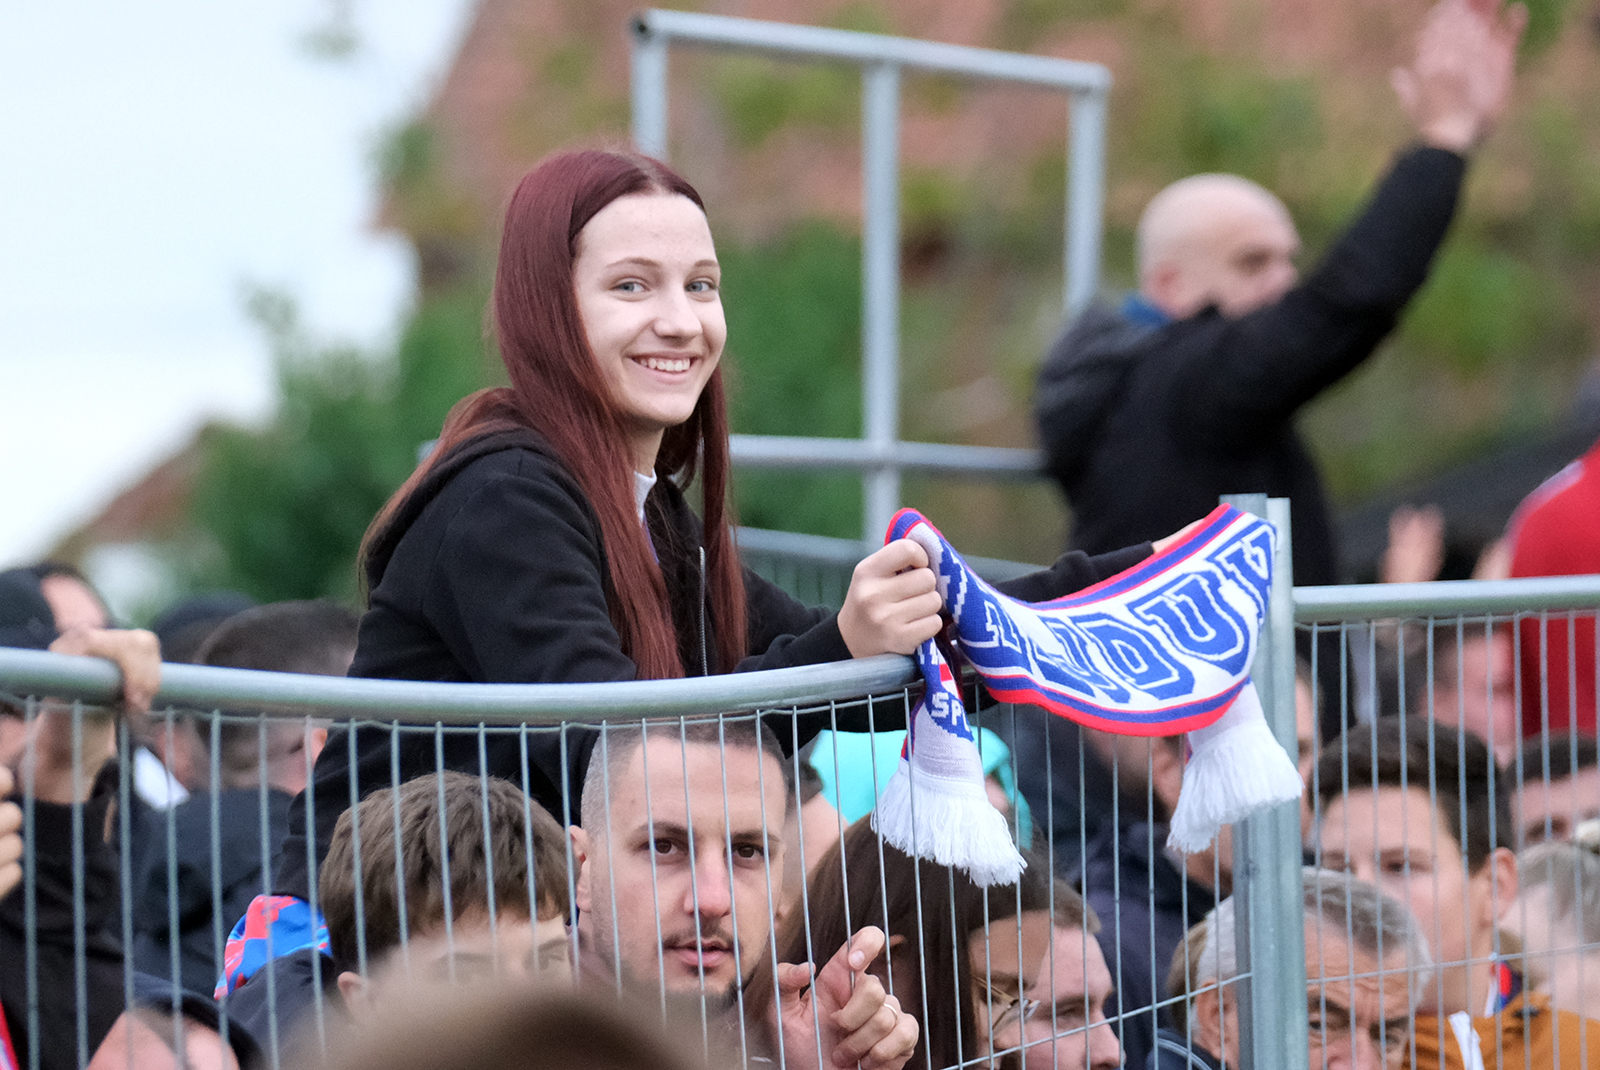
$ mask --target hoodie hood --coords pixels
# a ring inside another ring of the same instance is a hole
[[[456,475],[469,465],[484,456],[510,449],[531,450],[560,461],[547,441],[531,429],[511,429],[490,432],[465,440],[440,459],[401,504],[369,547],[364,564],[368,591],[376,589],[399,542],[425,508]]]
[[[1040,437],[1049,450],[1048,467],[1065,485],[1075,483],[1097,440],[1103,422],[1122,393],[1129,372],[1140,359],[1151,351],[1150,341],[1160,330],[1160,322],[1148,314],[1139,314],[1131,304],[1118,310],[1101,305],[1092,306],[1070,325],[1049,351],[1038,377],[1035,413]]]

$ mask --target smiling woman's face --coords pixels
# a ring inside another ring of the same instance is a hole
[[[650,473],[665,429],[687,421],[721,356],[727,334],[720,297],[720,271],[705,214],[689,198],[675,194],[645,193],[619,197],[597,213],[580,231],[573,268],[575,296],[587,339],[630,430],[630,444],[638,472]]]

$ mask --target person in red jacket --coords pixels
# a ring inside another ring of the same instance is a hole
[[[1546,725],[1553,735],[1573,732],[1592,736],[1596,730],[1596,701],[1595,618],[1592,612],[1569,617],[1561,613],[1529,617],[1519,623],[1518,656],[1521,662],[1522,728],[1525,736],[1538,736]],[[1600,572],[1600,445],[1598,441],[1587,453],[1540,486],[1519,507],[1509,524],[1513,577],[1574,575]]]

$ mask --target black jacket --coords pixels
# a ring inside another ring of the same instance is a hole
[[[469,439],[434,467],[375,542],[368,557],[369,608],[361,623],[352,676],[444,681],[517,682],[615,681],[634,678],[635,666],[623,653],[605,603],[609,576],[598,518],[573,477],[541,438],[529,430]],[[699,676],[715,649],[700,571],[701,525],[676,484],[661,478],[646,501],[647,524],[666,581],[684,673]],[[746,569],[749,650],[738,672],[849,659],[834,612],[806,606]],[[390,728],[370,726],[332,732],[318,760],[309,792],[315,804],[316,858],[324,857],[337,819],[353,798],[395,783]],[[478,733],[402,732],[396,749],[399,782],[440,768],[496,774],[523,785],[522,739],[516,732],[487,732],[481,768]],[[595,736],[592,730],[569,726],[527,734],[527,791],[564,824],[577,821],[576,801]],[[1072,552],[1044,570],[1000,585],[1009,595],[1037,602],[1081,589],[1136,563],[1151,552],[1147,544],[1096,559]],[[290,813],[289,832],[275,870],[277,891],[307,897],[306,794],[300,795]],[[839,729],[865,730],[869,722],[864,709],[836,713]],[[903,728],[903,710],[873,709],[876,728]],[[835,711],[825,711],[799,729],[799,746],[827,726]],[[796,743],[793,731],[777,732],[786,748]]]
[[[1195,1045],[1190,1039],[1170,1029],[1162,1028],[1156,1036],[1156,1045],[1145,1064],[1148,1070],[1224,1070],[1221,1061],[1208,1051]],[[1128,1066],[1141,1065],[1125,1061]]]
[[[290,1063],[283,1054],[302,1049],[316,1023],[316,1006],[321,1003],[324,1025],[331,1030],[347,1024],[344,1001],[337,987],[338,972],[331,958],[307,947],[269,960],[243,985],[227,996],[221,1004],[229,1019],[231,1031],[243,1035],[261,1057],[255,1066],[240,1059],[244,1070],[257,1070]]]
[[[1216,904],[1218,898],[1211,889],[1190,879],[1164,852],[1168,831],[1166,824],[1128,823],[1118,831],[1107,821],[1098,840],[1088,846],[1083,865],[1083,894],[1102,924],[1097,936],[1114,982],[1113,1008],[1120,1019],[1120,1034],[1125,1066],[1143,1066],[1155,1043],[1158,1021],[1154,1008],[1158,993],[1165,999],[1165,979],[1175,953],[1191,927],[1201,921]]]
[[[183,989],[210,994],[223,968],[217,954],[217,924],[224,940],[254,897],[264,893],[264,842],[274,849],[286,833],[291,794],[269,788],[264,809],[259,788],[243,789],[197,794],[167,811],[152,811],[144,816],[142,838],[146,848],[133,869],[134,962],[139,970],[156,978],[171,979],[172,936],[170,907],[176,906],[179,976]],[[214,857],[211,837],[213,805],[216,809],[218,850]],[[221,919],[214,915],[213,889],[220,893]],[[169,820],[175,850],[168,855]],[[169,885],[169,859],[175,882]]]
[[[35,869],[25,878],[34,881],[34,926],[39,1032],[29,1033],[27,889],[22,885],[0,900],[0,999],[20,1067],[29,1067],[30,1051],[36,1050],[41,1070],[76,1070],[79,1066],[80,1023],[85,1050],[91,1057],[124,1007],[124,981],[120,921],[119,869],[117,851],[103,836],[114,795],[102,791],[83,805],[77,842],[82,855],[81,896],[75,905],[73,806],[34,800],[32,822],[23,832],[32,842]],[[79,1020],[77,952],[83,952],[84,1016]],[[75,923],[75,911],[82,909],[82,929]],[[11,800],[24,805],[20,795]]]
[[[1142,326],[1104,308],[1089,309],[1056,343],[1041,370],[1035,412],[1050,471],[1062,486],[1073,510],[1073,547],[1094,553],[1162,536],[1209,512],[1222,494],[1258,492],[1291,498],[1295,583],[1335,583],[1336,560],[1328,509],[1316,468],[1293,424],[1297,410],[1365,361],[1395,325],[1400,311],[1423,282],[1453,215],[1466,162],[1460,156],[1440,149],[1416,148],[1400,156],[1366,208],[1311,274],[1274,304],[1237,318],[1226,318],[1214,307],[1160,327]]]

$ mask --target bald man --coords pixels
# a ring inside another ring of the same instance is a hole
[[[1036,412],[1049,467],[1073,506],[1073,547],[1098,552],[1155,538],[1207,513],[1224,493],[1260,492],[1292,499],[1295,582],[1305,585],[1335,582],[1336,558],[1328,512],[1315,466],[1293,426],[1298,409],[1367,360],[1422,282],[1453,216],[1468,154],[1483,140],[1508,103],[1516,45],[1527,16],[1520,4],[1505,9],[1501,0],[1440,0],[1425,19],[1411,67],[1393,73],[1395,89],[1419,142],[1400,156],[1362,213],[1304,282],[1296,270],[1299,237],[1284,204],[1262,187],[1233,175],[1193,175],[1166,188],[1149,203],[1138,228],[1139,291],[1118,308],[1092,307],[1057,341],[1041,372]]]

